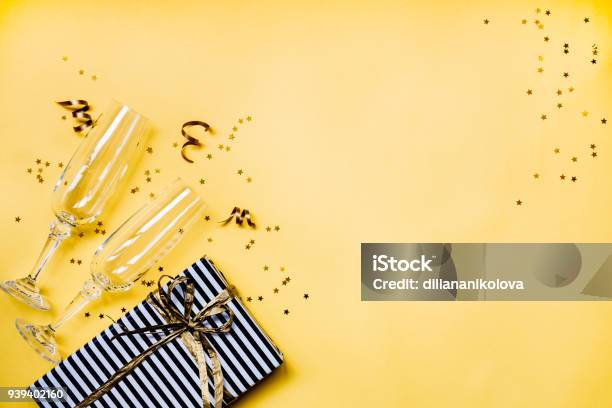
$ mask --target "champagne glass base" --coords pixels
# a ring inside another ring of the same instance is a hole
[[[15,322],[16,328],[24,340],[44,359],[54,364],[59,363],[62,359],[57,347],[54,331],[47,325],[36,325],[29,323],[22,319],[18,318]]]
[[[44,296],[40,294],[39,290],[34,281],[30,277],[4,281],[0,283],[0,288],[12,296],[16,299],[29,306],[36,309],[46,311],[50,310],[51,306],[47,299]]]

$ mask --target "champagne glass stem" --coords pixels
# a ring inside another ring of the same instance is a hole
[[[44,246],[34,267],[27,277],[34,284],[35,284],[41,272],[49,260],[63,241],[70,236],[71,230],[71,226],[55,219],[50,226],[50,232]]]
[[[101,295],[103,288],[91,279],[86,281],[83,287],[62,313],[49,325],[49,328],[54,331],[60,328],[66,321],[70,320],[73,316],[79,312],[88,304],[92,301],[98,299]]]

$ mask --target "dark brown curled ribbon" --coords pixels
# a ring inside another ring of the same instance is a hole
[[[151,293],[146,300],[154,305],[167,323],[149,326],[132,330],[126,330],[114,336],[111,340],[124,335],[163,333],[168,335],[152,345],[116,372],[103,384],[90,395],[80,402],[76,407],[86,407],[97,400],[133,370],[150,355],[159,348],[180,336],[187,342],[186,347],[194,353],[199,370],[201,393],[204,408],[211,408],[208,393],[208,372],[204,352],[209,356],[211,363],[211,371],[214,388],[214,408],[221,408],[223,399],[223,374],[217,353],[205,334],[216,334],[230,332],[233,322],[234,314],[227,304],[232,298],[228,290],[223,290],[199,312],[192,317],[192,311],[194,300],[194,282],[184,276],[173,278],[167,275],[162,275],[158,282],[158,297]],[[186,282],[183,305],[185,311],[181,312],[171,299],[172,293],[176,286]],[[226,314],[227,318],[221,326],[216,327],[205,321],[211,317]],[[171,279],[166,292],[162,288],[162,280],[167,277]]]
[[[73,127],[74,132],[80,132],[86,129],[94,126],[94,122],[91,116],[87,112],[90,107],[87,101],[83,100],[73,99],[74,100],[69,100],[57,102],[56,103],[72,112],[72,116],[76,121],[79,125]]]
[[[229,217],[219,223],[226,225],[231,222],[232,219],[235,218],[237,224],[242,226],[244,219],[247,223],[251,228],[256,228],[256,224],[252,220],[250,212],[248,209],[242,209],[242,210],[238,207],[234,207]]]
[[[194,162],[186,156],[184,151],[187,146],[202,146],[201,142],[196,138],[192,136],[187,133],[186,128],[193,126],[202,126],[207,133],[210,129],[210,127],[207,123],[200,121],[195,120],[186,122],[182,125],[181,132],[182,134],[188,141],[183,144],[181,150],[181,155],[183,159],[190,163]]]

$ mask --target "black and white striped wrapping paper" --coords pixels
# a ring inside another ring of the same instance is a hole
[[[39,400],[38,405],[46,407],[72,407],[87,397],[116,371],[164,336],[160,334],[132,335],[118,337],[111,341],[112,336],[122,331],[120,322],[130,330],[142,327],[165,323],[155,308],[145,300],[127,313],[116,323],[110,326],[35,382],[31,387],[64,387],[68,394],[63,402]],[[92,405],[96,407],[202,407],[199,376],[197,364],[179,337],[158,349],[126,377]],[[227,406],[282,364],[282,354],[252,317],[239,299],[233,298],[228,304],[235,316],[231,331],[224,334],[206,334],[218,354],[224,376],[224,393],[223,406]],[[193,313],[197,312],[229,285],[210,259],[203,257],[182,273],[192,279],[195,285],[195,298]],[[174,304],[181,310],[184,297],[184,288],[181,284],[174,290],[172,298]],[[213,393],[212,379],[209,379],[209,394]],[[206,356],[207,366],[211,365],[210,358]],[[215,323],[222,324],[215,317]]]

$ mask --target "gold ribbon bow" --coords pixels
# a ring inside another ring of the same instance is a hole
[[[227,304],[231,299],[230,293],[226,290],[222,291],[197,314],[192,317],[192,309],[194,301],[194,284],[190,279],[184,276],[173,278],[164,274],[158,281],[158,297],[151,293],[148,297],[148,301],[154,305],[167,323],[125,331],[113,337],[137,334],[149,334],[157,332],[170,332],[167,336],[152,345],[126,365],[120,369],[95,391],[76,406],[86,407],[98,399],[120,381],[151,354],[160,347],[181,336],[186,343],[187,347],[195,356],[199,371],[203,408],[210,408],[210,402],[208,396],[208,372],[205,359],[204,352],[208,355],[211,361],[211,371],[214,388],[214,408],[221,408],[223,399],[223,375],[219,359],[216,351],[205,335],[215,333],[225,333],[229,332],[233,323],[234,314]],[[186,283],[185,298],[183,303],[184,309],[183,313],[171,302],[171,295],[176,286],[182,283]],[[224,313],[228,314],[228,318],[219,328],[206,323],[206,319]],[[162,290],[162,281],[165,276],[171,279],[166,292]]]

